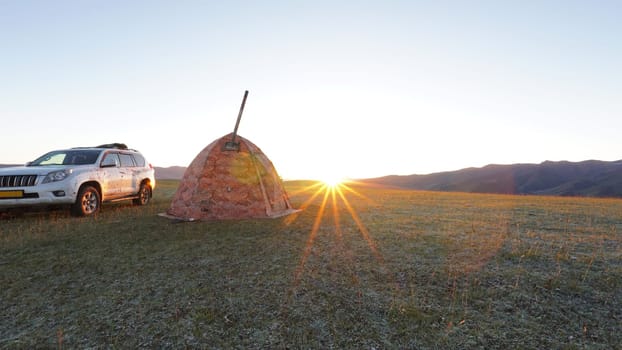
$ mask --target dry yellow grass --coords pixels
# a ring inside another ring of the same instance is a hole
[[[367,188],[352,184],[338,192],[325,192],[309,183],[291,182],[286,184],[294,205],[306,208],[300,214],[277,220],[176,223],[155,216],[167,207],[177,182],[161,182],[152,205],[142,208],[120,205],[106,206],[96,219],[75,219],[60,211],[0,220],[0,348],[62,347],[67,348],[101,347],[146,348],[483,348],[614,348],[622,343],[622,200],[420,192]]]

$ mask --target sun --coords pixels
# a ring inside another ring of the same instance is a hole
[[[323,182],[322,183],[328,187],[333,187],[331,188],[337,187],[347,181],[344,177],[343,177],[335,175],[324,175],[319,181]]]

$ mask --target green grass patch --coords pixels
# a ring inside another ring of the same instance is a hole
[[[320,193],[310,201],[316,189],[305,190],[309,182],[286,182],[293,205],[305,208],[300,214],[278,219],[180,223],[156,216],[167,209],[178,182],[160,180],[152,204],[142,208],[125,203],[106,205],[96,218],[73,218],[63,210],[0,219],[0,348],[304,348],[422,348],[505,348],[610,349],[622,343],[622,200],[600,199],[488,195],[391,190],[350,186],[355,192],[343,190],[347,203],[338,195]]]

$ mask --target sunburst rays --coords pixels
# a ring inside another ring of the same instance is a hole
[[[339,242],[343,239],[342,216],[341,218],[342,208],[348,213],[354,222],[361,236],[369,248],[372,254],[379,263],[383,263],[383,258],[378,249],[376,244],[371,236],[369,231],[348,198],[346,194],[352,194],[364,199],[369,200],[369,199],[346,184],[342,182],[337,184],[317,182],[293,194],[296,195],[309,193],[309,198],[301,205],[301,209],[307,209],[318,197],[322,196],[321,202],[316,213],[311,230],[308,237],[295,273],[295,284],[299,281],[303,274],[317,236],[321,229],[323,220],[328,206],[332,207],[331,215],[334,223],[334,231]],[[295,220],[298,215],[293,215],[287,219],[288,224]]]

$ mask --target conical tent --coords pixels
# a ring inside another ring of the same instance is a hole
[[[230,147],[233,141],[234,132],[211,143],[198,154],[186,170],[167,212],[167,216],[187,220],[235,219],[250,218],[272,218],[287,215],[297,211],[293,209],[276,170],[271,162],[259,148],[248,140],[236,134],[236,147]]]

